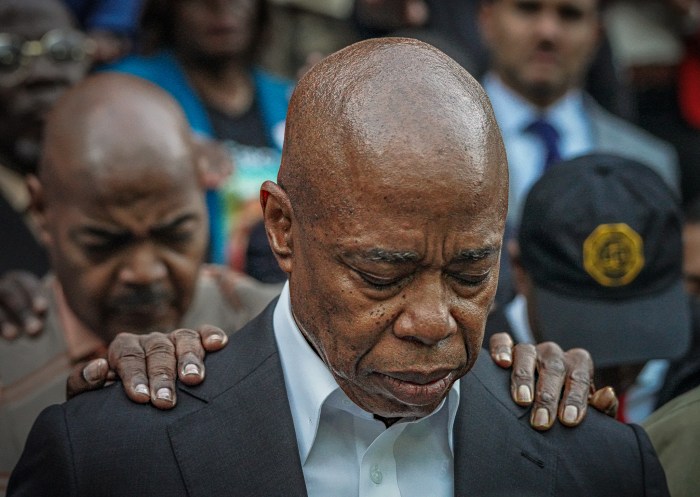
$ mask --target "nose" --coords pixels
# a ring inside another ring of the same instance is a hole
[[[560,17],[556,12],[545,11],[538,16],[536,28],[539,36],[545,39],[550,40],[556,39],[559,35],[562,29],[562,23]]]
[[[451,312],[451,302],[452,296],[450,291],[438,275],[432,282],[423,282],[416,288],[411,289],[406,297],[406,303],[405,307],[394,323],[393,330],[395,336],[402,339],[415,341],[428,346],[435,345],[457,332],[457,324]]]
[[[127,285],[142,286],[148,286],[166,278],[168,271],[166,264],[162,260],[153,246],[149,244],[146,244],[141,246],[133,247],[124,262],[119,271],[119,278],[122,283]]]

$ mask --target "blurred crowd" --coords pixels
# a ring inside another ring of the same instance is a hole
[[[57,387],[74,363],[98,356],[117,331],[162,331],[208,319],[222,328],[238,328],[267,304],[286,279],[270,249],[260,206],[260,183],[276,179],[284,140],[286,108],[296,80],[325,56],[361,39],[384,36],[414,37],[434,45],[467,69],[486,88],[504,140],[509,166],[509,207],[497,295],[486,332],[509,331],[517,342],[532,343],[553,340],[565,347],[586,347],[596,364],[596,383],[615,386],[621,404],[618,416],[624,422],[646,423],[667,472],[673,496],[697,495],[699,482],[686,480],[692,447],[681,447],[677,431],[699,433],[700,377],[700,1],[691,0],[0,0],[0,387],[0,496],[38,408],[63,399]],[[178,107],[165,112],[153,101]]]

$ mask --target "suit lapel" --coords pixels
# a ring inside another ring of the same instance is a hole
[[[282,495],[307,497],[297,448],[295,432],[287,398],[282,370],[277,352],[272,325],[272,316],[275,300],[263,314],[231,337],[231,343],[222,351],[209,357],[206,362],[208,379],[199,387],[191,388],[180,384],[181,394],[189,394],[206,402],[203,408],[184,417],[168,428],[171,444],[189,495],[193,497],[210,497],[214,495]]]
[[[557,461],[557,452],[543,436],[529,427],[528,416],[529,410],[517,406],[510,398],[508,390],[508,375],[492,363],[486,352],[482,351],[476,365],[461,381],[460,404],[454,427],[455,455],[455,496],[542,496],[551,495],[554,487]]]

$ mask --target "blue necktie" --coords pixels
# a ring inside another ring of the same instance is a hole
[[[543,168],[543,172],[547,170],[553,164],[561,160],[561,156],[559,152],[558,145],[559,139],[560,137],[558,132],[549,122],[542,118],[538,118],[529,125],[527,126],[526,131],[535,135],[540,139],[545,146],[546,154]]]

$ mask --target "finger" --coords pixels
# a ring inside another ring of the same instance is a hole
[[[538,375],[533,406],[531,414],[531,425],[538,430],[548,430],[553,424],[557,416],[559,401],[564,383],[566,372],[564,353],[558,345],[552,342],[544,342],[536,345],[537,355],[537,369]]]
[[[205,352],[202,345],[202,340],[198,332],[190,329],[179,329],[168,334],[175,347],[175,352],[177,359],[177,366],[178,376],[183,383],[190,385],[195,385],[200,383],[204,378],[205,368],[203,362]]]
[[[228,341],[228,337],[222,329],[212,325],[205,325],[198,327],[199,334],[201,337],[201,344],[206,352],[215,352],[225,347]]]
[[[107,360],[103,359],[97,359],[86,363],[82,363],[75,366],[68,378],[66,387],[67,399],[71,399],[75,396],[85,392],[101,388],[104,386],[108,378],[109,368]]]
[[[595,391],[590,397],[588,402],[591,406],[609,416],[615,418],[619,407],[619,401],[613,388],[608,386]]]
[[[19,328],[17,325],[10,322],[9,321],[6,313],[0,311],[0,333],[4,339],[8,340],[12,340],[16,339],[19,335]]]
[[[121,380],[127,396],[133,401],[139,403],[147,403],[150,399],[145,350],[141,342],[143,337],[128,333],[120,333],[111,341],[108,351],[108,360],[110,369],[115,371],[117,375]]]
[[[168,335],[161,333],[152,333],[143,337],[144,348],[146,356],[147,374],[150,387],[151,403],[161,409],[171,409],[176,403],[175,382],[177,375],[177,362],[175,352],[175,346]]]
[[[589,353],[583,349],[571,349],[564,354],[566,372],[565,385],[561,403],[558,410],[558,419],[566,426],[577,426],[585,416],[589,397],[592,391],[593,362]]]
[[[489,343],[490,355],[495,363],[504,368],[509,368],[512,364],[512,357],[513,341],[509,334],[505,333],[495,333],[490,338]]]
[[[513,399],[517,404],[525,406],[529,405],[533,402],[534,381],[536,369],[536,363],[537,353],[534,345],[528,344],[517,344],[513,349],[513,369],[511,375],[511,394]]]

